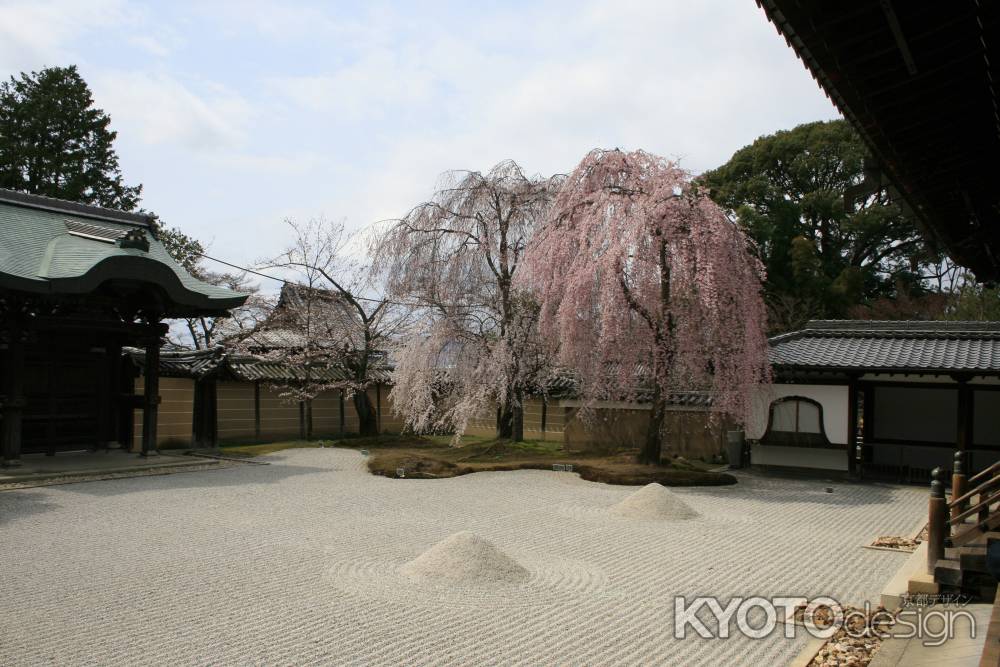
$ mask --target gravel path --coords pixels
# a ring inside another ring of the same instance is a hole
[[[501,664],[667,664],[690,665],[784,664],[797,654],[806,639],[765,639],[673,639],[673,595],[831,595],[850,604],[874,597],[908,555],[860,548],[879,535],[910,533],[925,512],[926,494],[921,488],[839,484],[827,495],[823,482],[770,479],[744,474],[736,487],[674,489],[701,517],[684,521],[643,521],[612,516],[606,510],[637,489],[584,482],[571,473],[532,471],[475,474],[449,480],[392,480],[368,475],[361,454],[348,450],[304,449],[269,455],[270,466],[235,466],[228,469],[0,492],[0,664]],[[481,535],[530,570],[530,580],[512,586],[434,587],[407,580],[397,569],[449,535],[465,530]]]

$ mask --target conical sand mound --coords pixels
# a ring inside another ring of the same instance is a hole
[[[418,557],[402,566],[399,572],[413,579],[459,584],[472,584],[517,583],[527,580],[530,575],[527,570],[488,541],[468,531],[463,531],[450,536],[435,545]]]
[[[657,483],[650,483],[610,508],[611,513],[623,517],[645,519],[688,519],[698,517],[698,513],[685,503],[676,495],[663,486]]]

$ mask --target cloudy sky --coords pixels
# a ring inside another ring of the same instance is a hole
[[[696,173],[718,165],[756,136],[838,114],[752,0],[609,0],[470,2],[335,2],[173,1],[134,3],[112,0],[0,0],[0,76],[57,65],[76,64],[119,134],[117,148],[127,183],[144,183],[144,205],[169,223],[209,243],[213,254],[242,263],[277,253],[286,242],[285,217],[343,219],[350,229],[401,215],[431,194],[439,173],[451,169],[484,170],[504,158],[514,158],[530,173],[568,172],[593,147],[641,148],[676,159]]]

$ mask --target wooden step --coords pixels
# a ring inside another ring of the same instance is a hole
[[[973,545],[958,548],[958,558],[961,569],[965,572],[972,572],[988,574],[986,552],[986,545]]]
[[[1000,512],[995,512],[988,517],[985,521],[975,525],[964,525],[956,527],[956,533],[946,540],[946,546],[956,547],[976,543],[985,543],[986,540],[985,535],[1000,527]]]
[[[938,560],[934,568],[934,581],[943,586],[961,587],[963,583],[963,574],[962,569],[958,560],[943,558]]]

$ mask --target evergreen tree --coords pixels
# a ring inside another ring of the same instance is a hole
[[[129,211],[134,210],[139,202],[142,186],[125,186],[113,144],[117,133],[110,129],[110,117],[103,111],[94,107],[91,91],[74,66],[48,68],[28,74],[24,73],[0,84],[0,187],[89,204]]]
[[[797,328],[810,318],[843,318],[859,305],[902,296],[912,299],[923,295],[926,270],[935,257],[912,219],[904,215],[883,188],[858,202],[848,201],[844,194],[863,181],[867,149],[846,120],[810,123],[763,137],[736,152],[728,163],[702,176],[716,202],[728,210],[756,242],[767,271],[765,294],[769,312],[769,328],[773,333]]]

